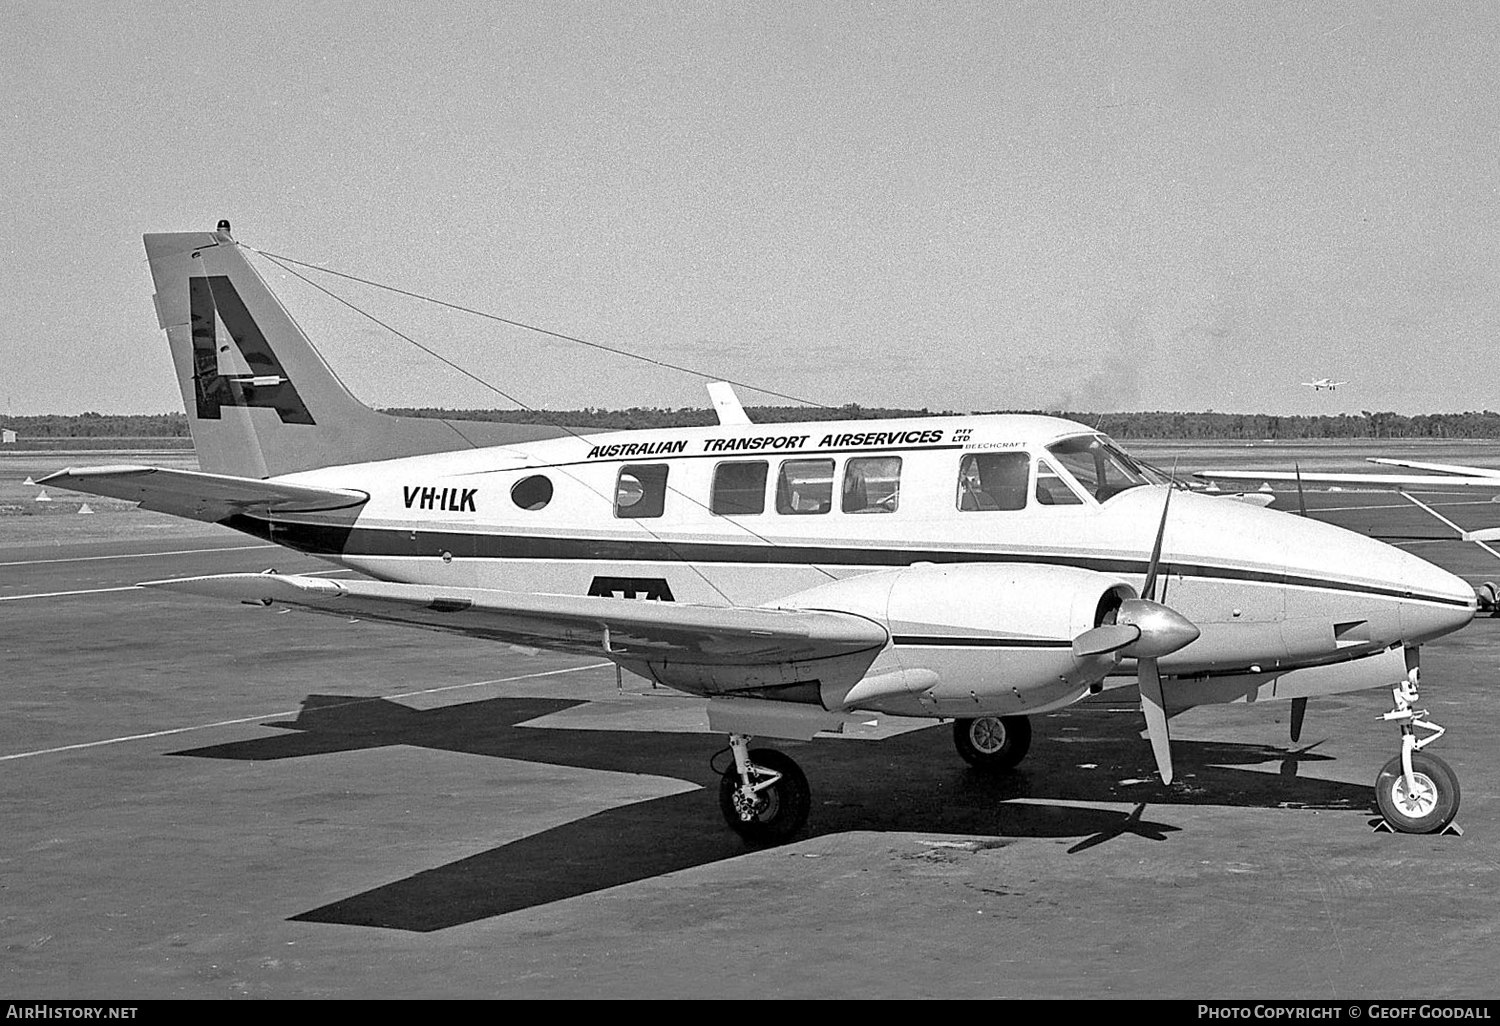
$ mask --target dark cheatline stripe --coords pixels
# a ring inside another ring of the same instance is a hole
[[[1029,648],[1042,649],[1070,648],[1072,643],[1066,640],[1011,638],[994,638],[950,636],[904,635],[893,635],[891,640],[895,645],[917,646],[1009,648]]]
[[[221,522],[227,526],[311,554],[394,557],[436,557],[447,551],[457,558],[520,559],[568,561],[619,561],[858,566],[889,567],[921,563],[1015,563],[1077,567],[1107,574],[1144,575],[1148,567],[1147,559],[1120,559],[1049,554],[763,544],[648,541],[477,534],[388,528],[370,528],[277,521],[273,524],[259,517],[236,515]],[[1163,574],[1204,579],[1298,586],[1399,598],[1412,598],[1447,606],[1466,607],[1468,600],[1336,580],[1173,561],[1163,565]]]

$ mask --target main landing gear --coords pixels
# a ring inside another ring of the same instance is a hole
[[[1032,733],[1029,717],[1023,716],[986,716],[972,719],[957,719],[954,723],[954,742],[960,756],[976,769],[989,772],[1010,770],[1020,763],[1029,750]]]
[[[1403,683],[1392,691],[1395,708],[1382,716],[1384,720],[1400,724],[1402,748],[1401,754],[1387,762],[1377,777],[1375,785],[1377,804],[1386,824],[1396,831],[1407,833],[1436,833],[1448,828],[1457,813],[1460,797],[1458,781],[1452,769],[1441,758],[1421,752],[1424,747],[1442,736],[1444,728],[1426,720],[1427,711],[1413,708],[1418,700],[1418,671],[1414,668]],[[1432,731],[1428,736],[1418,739],[1415,732],[1417,726]]]
[[[735,763],[722,774],[719,795],[721,810],[730,827],[752,844],[775,844],[787,841],[804,826],[810,807],[810,790],[805,776],[794,760],[780,751],[769,749],[748,750],[749,736],[734,734],[729,737]]]

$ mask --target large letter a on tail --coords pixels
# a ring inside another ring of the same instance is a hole
[[[314,419],[227,275],[189,277],[193,351],[193,374],[198,418],[219,420],[221,406],[260,407],[275,409],[282,423],[315,424]],[[228,376],[220,373],[218,325],[221,321],[250,370],[249,376]]]

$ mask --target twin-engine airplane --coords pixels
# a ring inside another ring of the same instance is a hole
[[[754,425],[725,385],[713,389],[719,426],[584,435],[564,428],[396,418],[363,407],[336,378],[221,224],[216,232],[145,235],[159,321],[168,337],[202,472],[123,466],[60,470],[42,483],[140,501],[143,507],[232,527],[365,573],[373,582],[259,573],[149,582],[149,587],[256,604],[292,606],[597,656],[659,684],[706,698],[710,727],[728,735],[734,761],[722,776],[720,803],[728,825],[753,842],[783,841],[801,829],[809,810],[809,786],[795,762],[780,751],[748,747],[753,735],[805,740],[872,713],[953,720],[958,753],[979,768],[1012,768],[1028,751],[1031,717],[1138,678],[1148,734],[1163,781],[1173,780],[1168,714],[1197,704],[1305,698],[1379,686],[1416,686],[1419,646],[1468,624],[1477,602],[1466,582],[1411,555],[1348,531],[1218,497],[1172,490],[1107,437],[1079,423],[1044,416],[984,416]],[[1397,829],[1425,832],[1444,828],[1457,810],[1458,784],[1442,761],[1410,750],[1379,778],[1379,807]]]
[[[1327,377],[1308,382],[1302,382],[1304,386],[1312,387],[1315,391],[1324,390],[1335,391],[1337,387],[1349,383],[1346,381],[1335,381]]]

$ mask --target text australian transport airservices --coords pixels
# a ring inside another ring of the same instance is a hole
[[[710,438],[702,440],[702,453],[719,453],[802,450],[810,448],[818,450],[852,448],[890,448],[935,445],[943,440],[944,430],[878,431],[824,434],[815,446],[808,446],[813,436],[808,434],[783,434],[725,438]],[[603,459],[674,455],[687,453],[687,440],[621,443],[592,446],[586,459]]]

